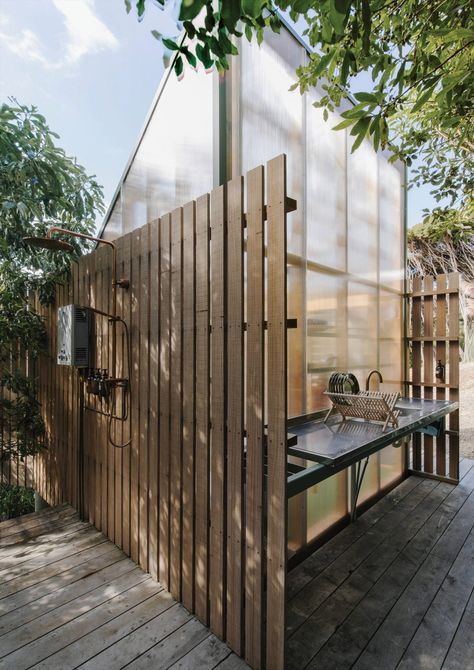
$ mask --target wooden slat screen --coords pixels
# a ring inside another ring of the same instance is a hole
[[[448,275],[442,274],[435,277],[413,278],[408,295],[410,319],[408,323],[409,329],[407,340],[407,361],[411,362],[411,376],[406,382],[412,396],[425,398],[457,401],[459,397],[459,279],[457,272]],[[446,431],[438,437],[417,433],[413,435],[411,447],[408,453],[408,466],[410,470],[444,480],[457,482],[459,478],[459,411],[455,411],[446,418]],[[435,371],[439,360],[445,368],[445,378],[441,380],[436,378]]]
[[[49,355],[38,361],[39,395],[47,428],[49,449],[34,458],[34,486],[51,505],[68,501],[136,561],[255,668],[284,668],[286,549],[286,421],[287,417],[286,296],[286,158],[281,156],[241,177],[116,240],[118,277],[130,279],[129,290],[118,289],[117,310],[130,329],[131,389],[129,419],[112,425],[111,436],[118,445],[132,438],[131,445],[120,449],[107,442],[108,418],[92,410],[106,410],[107,404],[85,393],[82,401],[78,370],[56,365],[56,315],[58,306],[74,303],[108,312],[112,309],[110,249],[104,246],[74,264],[69,282],[58,288],[54,307],[35,306],[46,322],[49,338]],[[112,368],[111,326],[106,317],[94,315],[94,368]],[[117,327],[117,375],[128,376],[126,339],[121,326]]]

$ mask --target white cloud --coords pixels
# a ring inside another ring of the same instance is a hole
[[[11,52],[27,61],[36,62],[48,69],[59,69],[76,63],[85,56],[117,48],[119,43],[111,30],[98,18],[94,11],[94,0],[52,0],[53,6],[62,14],[65,31],[65,41],[59,45],[60,58],[52,56],[46,51],[45,46],[36,33],[29,29],[21,29],[20,33],[5,32],[9,23],[7,17],[0,17],[0,38],[4,46]]]

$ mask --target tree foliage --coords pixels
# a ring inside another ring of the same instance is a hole
[[[238,0],[230,2],[206,0],[137,0],[124,0],[128,11],[135,7],[139,19],[143,17],[148,3],[163,7],[171,1],[179,6],[177,24],[183,35],[182,41],[176,41],[156,30],[152,32],[175,57],[174,67],[177,74],[182,75],[185,60],[194,68],[200,63],[207,69],[216,66],[221,72],[229,67],[229,57],[237,52],[236,39],[244,33],[250,41],[255,35],[260,44],[265,28],[280,31],[279,11],[289,12],[292,19],[305,22],[304,33],[314,51],[307,64],[298,68],[296,86],[302,93],[321,81],[323,93],[316,105],[323,108],[325,119],[349,94],[352,84],[361,72],[370,73],[372,82],[367,90],[355,94],[356,104],[342,114],[343,120],[336,128],[348,128],[355,138],[354,151],[367,136],[376,148],[391,144],[394,159],[401,158],[409,165],[421,157],[423,164],[415,174],[415,183],[433,183],[435,196],[439,200],[447,195],[462,204],[472,191],[472,141],[474,85],[474,5],[471,0],[290,0]]]
[[[44,304],[54,300],[54,284],[63,279],[70,266],[71,255],[63,253],[57,254],[27,246],[22,239],[26,236],[43,236],[51,225],[88,233],[94,228],[96,214],[103,211],[102,191],[96,180],[54,143],[58,136],[50,130],[44,118],[35,107],[27,107],[13,101],[0,107],[0,421],[0,443],[4,457],[27,455],[35,451],[44,437],[44,426],[40,415],[35,380],[26,375],[22,366],[22,354],[27,352],[30,365],[44,350],[46,336],[43,322],[31,306],[28,296],[35,292]],[[71,238],[76,259],[87,246],[77,242]]]
[[[463,359],[467,361],[474,361],[474,203],[471,199],[462,209],[438,208],[425,218],[422,222],[408,231],[408,264],[411,274],[422,276],[435,276],[441,273],[459,272],[461,278],[460,287],[460,309],[464,326],[464,336]]]

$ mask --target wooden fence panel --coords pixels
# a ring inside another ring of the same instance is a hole
[[[435,393],[437,399],[457,401],[459,397],[459,281],[457,273],[447,276],[443,274],[436,277],[414,278],[408,298],[411,303],[411,331],[407,341],[407,358],[412,362],[412,378],[407,381],[413,397],[433,398]],[[408,459],[410,470],[455,483],[459,477],[459,411],[451,413],[446,419],[447,430],[435,438],[425,434],[415,433],[412,440],[411,458]],[[439,361],[445,370],[444,379],[436,378],[435,365]]]
[[[130,398],[128,420],[111,424],[111,438],[123,448],[114,448],[108,438],[110,409],[121,413],[121,390],[117,391],[116,404],[87,393],[76,369],[55,365],[57,308],[72,303],[110,313],[113,308],[111,249],[104,246],[74,264],[68,285],[58,286],[56,304],[48,309],[37,304],[38,312],[44,316],[49,336],[47,356],[38,361],[39,393],[47,428],[49,449],[34,458],[35,487],[50,504],[69,501],[136,561],[255,668],[283,669],[285,648],[287,391],[286,216],[292,206],[286,194],[286,161],[282,156],[230,182],[117,240],[117,277],[130,280],[129,290],[117,288],[117,312],[130,329],[130,349],[121,324],[116,325],[116,376],[129,378]],[[106,315],[94,313],[92,366],[113,373],[111,321]],[[455,327],[456,303],[448,309],[450,329]],[[245,189],[247,194],[247,213],[243,212]]]

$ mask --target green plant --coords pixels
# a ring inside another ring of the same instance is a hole
[[[0,484],[0,520],[5,520],[29,513],[34,511],[34,490],[22,487],[5,484]]]
[[[43,236],[48,228],[54,225],[80,232],[88,233],[94,230],[96,214],[103,212],[102,189],[90,175],[54,143],[58,136],[50,130],[44,118],[35,107],[26,107],[13,100],[11,105],[3,104],[0,108],[0,444],[3,459],[26,456],[45,446],[45,431],[36,394],[36,381],[32,376],[34,361],[45,351],[46,335],[44,323],[31,304],[30,296],[35,293],[44,305],[53,302],[55,283],[62,282],[70,269],[71,255],[64,253],[55,254],[28,246],[24,241],[24,236]],[[72,259],[77,259],[89,245],[70,237],[74,250]],[[25,370],[26,358],[28,362],[28,376]]]

